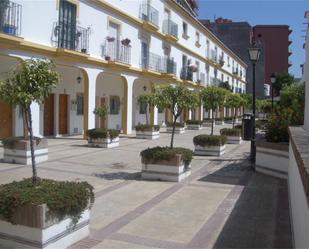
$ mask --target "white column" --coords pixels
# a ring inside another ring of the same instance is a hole
[[[188,118],[187,116],[188,120],[192,120],[192,112],[191,108],[188,112]]]
[[[199,111],[200,115],[199,113],[200,121],[203,121],[204,116],[203,118],[204,114],[204,109],[202,104],[199,109]]]
[[[158,125],[158,108],[156,107],[155,106],[153,110],[154,112],[154,125]]]
[[[133,84],[136,78],[137,77],[126,75],[125,76],[127,85],[125,88],[126,89],[124,93],[124,101],[126,101],[126,103],[124,103],[126,107],[125,112],[125,120],[124,125],[126,129],[124,132],[126,134],[132,134],[132,119],[133,105],[132,107],[133,99]]]
[[[41,134],[40,129],[40,105],[37,103],[32,103],[30,107],[31,108],[32,120],[33,135],[37,137],[43,137],[43,134]]]

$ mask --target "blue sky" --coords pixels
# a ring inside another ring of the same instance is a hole
[[[303,48],[304,38],[305,32],[301,32],[306,29],[304,14],[306,10],[309,10],[309,0],[199,0],[199,18],[214,20],[215,17],[222,17],[230,19],[234,21],[246,21],[253,26],[260,24],[280,24],[289,25],[293,31],[289,39],[293,41],[290,47],[293,53],[289,58],[292,62],[292,67],[288,70],[297,77],[301,77],[301,71],[300,64],[304,63],[305,56],[305,52]]]

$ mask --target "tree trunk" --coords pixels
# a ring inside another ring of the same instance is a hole
[[[235,107],[234,112],[232,125],[233,129],[234,128],[236,116],[236,109]]]
[[[147,105],[146,111],[145,115],[146,113],[146,125],[149,125],[149,117],[148,116],[149,106]]]
[[[174,116],[173,126],[171,140],[170,147],[172,150],[173,147],[174,139],[175,127],[177,118],[178,117]]]
[[[30,148],[31,152],[32,170],[32,180],[33,184],[36,184],[37,180],[37,172],[35,160],[34,149],[34,141],[32,125],[32,117],[30,105],[27,109],[28,119],[28,127],[30,138]]]
[[[211,131],[211,137],[213,135],[214,125],[214,110],[212,110],[212,118]]]

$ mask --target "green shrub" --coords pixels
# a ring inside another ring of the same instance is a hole
[[[267,121],[268,120],[264,120],[258,119],[260,120],[256,120],[256,125],[255,123],[256,127],[257,128],[261,130],[265,130],[266,129]]]
[[[102,138],[108,138],[113,139],[119,136],[119,131],[117,130],[101,128],[95,128],[87,131],[87,136],[88,136],[93,139]]]
[[[186,123],[190,125],[190,124],[193,125],[201,125],[202,123],[202,121],[196,120],[187,120]]]
[[[220,146],[225,144],[227,140],[228,139],[224,136],[220,135],[206,135],[202,134],[194,137],[193,140],[194,145],[205,146]]]
[[[224,136],[239,136],[240,138],[242,131],[241,133],[241,129],[235,128],[225,128],[220,130],[220,134]]]
[[[243,128],[242,124],[239,124],[234,126],[235,129],[239,129],[242,130]]]
[[[135,130],[138,131],[158,131],[160,130],[160,126],[158,125],[150,125],[144,124],[140,124],[136,126],[135,125]]]
[[[268,119],[265,132],[265,137],[268,142],[289,142],[288,127],[293,124],[292,119],[293,121],[293,113],[292,109],[288,108],[276,108],[271,114]]]
[[[181,159],[184,161],[185,165],[189,165],[193,157],[193,151],[189,149],[178,147],[174,148],[166,147],[155,147],[153,148],[149,148],[145,150],[144,150],[140,153],[141,157],[147,160],[152,160],[150,161],[156,162],[162,160],[169,160],[176,156],[177,154],[181,154]]]
[[[15,181],[8,184],[0,185],[0,216],[11,223],[13,222],[12,218],[17,207],[29,204],[36,205],[46,204],[49,209],[48,216],[60,220],[67,216],[73,219],[73,224],[77,223],[82,213],[89,205],[92,206],[94,199],[93,187],[86,182],[79,182],[57,181],[38,178],[37,184],[33,185],[31,177],[17,182]]]
[[[29,139],[22,136],[18,136],[20,137],[10,137],[6,138],[1,141],[2,145],[7,148],[12,148],[10,149],[14,148],[16,142],[23,140],[29,140]],[[34,141],[39,141],[42,139],[38,137],[33,137]]]
[[[224,119],[222,118],[215,118],[215,121],[224,121]]]
[[[183,123],[176,122],[175,127],[183,127],[181,128],[185,127],[185,124]],[[167,125],[167,127],[173,127],[173,123],[172,122],[168,122]]]

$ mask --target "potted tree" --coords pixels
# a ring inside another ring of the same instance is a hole
[[[141,104],[146,104],[147,108],[146,109],[146,124],[140,124],[136,126],[135,125],[136,134],[136,138],[145,139],[158,139],[160,136],[160,126],[158,125],[154,125],[150,124],[149,119],[150,108],[156,106],[157,100],[156,96],[154,93],[144,94],[139,96],[137,101]]]
[[[157,92],[158,105],[159,107],[169,109],[173,116],[173,126],[170,144],[170,147],[159,147],[149,148],[141,152],[142,162],[142,178],[145,179],[164,180],[173,181],[180,181],[191,174],[191,170],[190,163],[192,159],[193,152],[188,149],[179,147],[174,149],[174,136],[176,125],[176,121],[180,116],[185,108],[189,107],[192,100],[193,93],[182,86],[166,86],[168,87],[159,88]]]
[[[241,107],[244,103],[243,99],[239,94],[233,93],[231,93],[227,95],[225,103],[225,107],[230,108],[231,108],[233,113],[232,114],[232,125],[234,129],[235,124],[238,120],[236,119],[237,113],[237,109]]]
[[[168,133],[172,134],[174,129],[174,134],[181,134],[185,133],[185,123],[177,122],[176,123],[172,122],[168,122],[166,123],[167,127],[167,133]]]
[[[240,128],[223,128],[225,129],[221,129],[220,132],[221,135],[226,136],[228,145],[229,144],[238,144],[242,143],[242,129]]]
[[[91,147],[107,148],[111,148],[118,147],[119,145],[119,132],[118,130],[102,128],[94,128],[87,131],[88,142],[88,146]]]
[[[49,94],[51,90],[58,83],[59,77],[58,73],[54,70],[55,66],[52,62],[43,60],[26,60],[21,63],[22,64],[8,74],[6,79],[0,83],[0,99],[12,106],[19,106],[22,110],[24,122],[28,132],[21,137],[13,137],[7,138],[2,141],[4,148],[4,161],[6,162],[23,164],[28,165],[32,165],[33,172],[36,174],[36,163],[42,162],[48,160],[48,153],[47,140],[39,137],[33,137],[31,103],[35,102],[41,105]],[[34,154],[36,154],[36,158],[34,158]]]
[[[228,92],[224,89],[219,87],[213,86],[209,87],[208,87],[202,90],[201,95],[201,101],[202,101],[205,108],[209,110],[212,110],[212,116],[211,135],[213,135],[214,127],[215,113],[218,108],[219,107],[224,105],[225,99]]]
[[[33,246],[44,249],[47,245],[52,248],[67,247],[89,235],[89,225],[90,209],[93,203],[94,199],[93,187],[86,182],[64,182],[38,178],[37,175],[35,150],[41,140],[33,136],[32,123],[31,103],[36,102],[41,104],[50,93],[51,89],[57,84],[59,77],[52,62],[47,60],[38,60],[30,59],[22,62],[20,66],[13,70],[4,81],[0,81],[0,98],[6,102],[14,106],[18,105],[22,108],[30,138],[18,138],[4,141],[14,147],[22,143],[29,143],[26,147],[30,147],[31,152],[32,172],[32,177],[0,186],[0,232],[3,236],[3,241],[8,247]]]
[[[187,129],[190,130],[201,130],[202,128],[202,123],[204,122],[197,120],[187,120],[186,123],[187,125]]]

